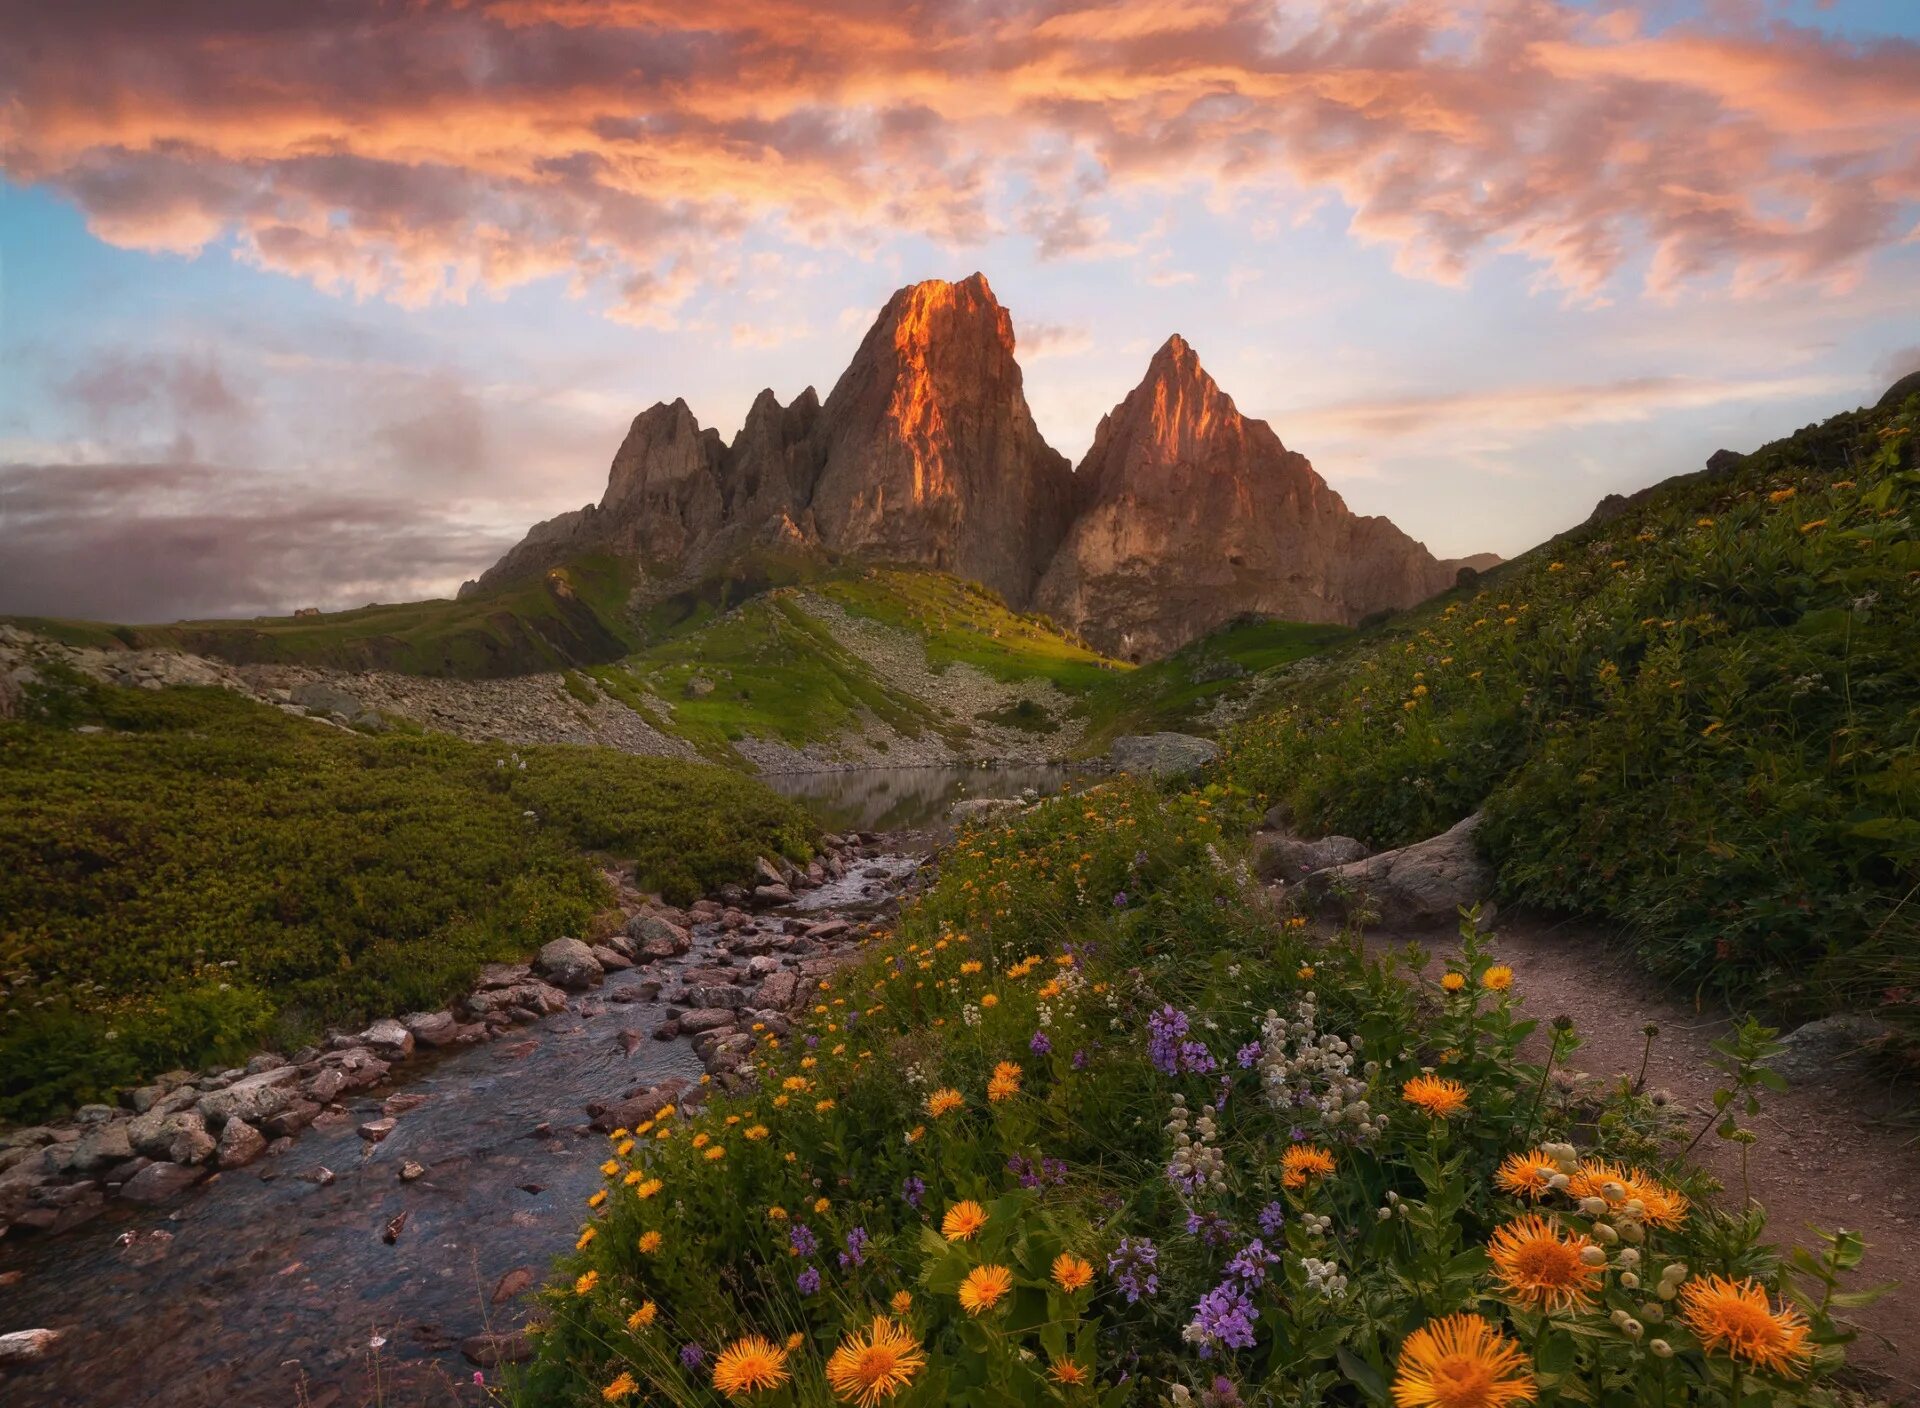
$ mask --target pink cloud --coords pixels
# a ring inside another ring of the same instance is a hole
[[[229,237],[241,258],[344,294],[426,304],[560,275],[624,320],[665,324],[719,272],[722,248],[752,226],[795,244],[866,250],[902,234],[962,247],[1017,231],[1044,257],[1115,258],[1138,247],[1112,235],[1115,205],[1141,191],[1200,191],[1254,217],[1330,193],[1346,204],[1354,237],[1387,247],[1406,276],[1460,283],[1492,257],[1518,256],[1570,297],[1599,301],[1639,286],[1662,297],[1709,278],[1745,293],[1785,279],[1847,285],[1876,251],[1920,229],[1920,46],[1898,40],[1862,45],[1767,21],[1714,18],[1649,34],[1626,9],[1601,16],[1561,0],[1283,0],[1031,0],[999,6],[985,27],[973,7],[901,6],[880,0],[746,0],[705,8],[653,0],[442,0],[324,7],[197,2],[140,11],[94,3],[31,7],[13,16],[0,64],[0,173],[65,192],[104,241],[185,253]]]

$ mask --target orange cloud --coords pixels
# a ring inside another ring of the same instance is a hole
[[[1459,283],[1490,257],[1517,255],[1575,298],[1605,299],[1644,261],[1644,287],[1660,296],[1707,277],[1744,292],[1784,279],[1846,284],[1877,249],[1912,236],[1920,193],[1920,46],[1897,40],[1862,45],[1783,25],[1713,19],[1646,34],[1630,10],[1599,17],[1564,0],[1032,0],[1000,6],[985,25],[972,7],[902,6],[883,0],[739,0],[697,8],[668,0],[430,0],[351,7],[189,0],[169,7],[39,6],[14,16],[0,64],[0,173],[67,194],[104,241],[185,253],[230,236],[244,259],[345,294],[425,304],[560,275],[624,320],[667,323],[716,271],[718,251],[752,225],[804,245],[867,248],[898,234],[963,245],[1018,231],[1045,257],[1108,258],[1138,247],[1113,233],[1117,213],[1135,192],[1197,188],[1275,202],[1328,191],[1348,205],[1353,236],[1390,247],[1403,274]]]

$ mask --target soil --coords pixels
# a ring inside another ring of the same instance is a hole
[[[1911,1093],[1865,1066],[1836,1068],[1767,1098],[1755,1127],[1761,1139],[1750,1151],[1748,1182],[1776,1237],[1818,1249],[1821,1242],[1809,1228],[1846,1228],[1863,1234],[1868,1249],[1853,1286],[1901,1282],[1876,1303],[1848,1313],[1863,1333],[1848,1351],[1849,1367],[1862,1373],[1863,1387],[1896,1403],[1920,1404],[1920,1152],[1912,1129],[1893,1118],[1911,1106]],[[1708,1120],[1718,1076],[1709,1045],[1733,1025],[1725,1011],[1693,1009],[1676,1000],[1639,968],[1629,946],[1590,926],[1519,917],[1495,925],[1497,958],[1515,969],[1515,991],[1544,1026],[1529,1039],[1528,1057],[1543,1058],[1545,1018],[1572,1015],[1582,1044],[1570,1065],[1602,1079],[1639,1071],[1649,1021],[1659,1026],[1646,1072],[1647,1089],[1667,1092],[1694,1132]],[[1740,1186],[1738,1147],[1707,1134],[1692,1156],[1723,1183],[1722,1202],[1737,1206]],[[1418,940],[1437,956],[1454,952],[1458,942],[1428,934]],[[1368,948],[1383,951],[1404,946],[1406,935],[1369,935]]]

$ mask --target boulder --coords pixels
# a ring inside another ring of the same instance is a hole
[[[1781,1051],[1768,1062],[1774,1071],[1792,1081],[1807,1082],[1869,1064],[1874,1048],[1885,1044],[1895,1035],[1889,1024],[1867,1015],[1841,1013],[1804,1024],[1780,1039]]]
[[[593,1127],[605,1133],[617,1128],[631,1129],[657,1115],[662,1108],[678,1100],[688,1085],[684,1078],[672,1077],[598,1111],[593,1120]]]
[[[0,1366],[28,1363],[43,1358],[54,1346],[61,1337],[60,1331],[45,1327],[0,1334]]]
[[[770,883],[756,886],[752,893],[755,903],[764,907],[772,907],[792,903],[794,895],[785,883]]]
[[[633,966],[632,960],[625,955],[608,945],[596,945],[591,947],[592,956],[600,965],[603,971],[618,971],[628,969]]]
[[[380,1058],[390,1062],[402,1059],[412,1054],[415,1043],[415,1036],[403,1022],[390,1018],[382,1018],[357,1035],[356,1042],[370,1049]]]
[[[369,1143],[379,1143],[389,1136],[397,1126],[397,1119],[390,1117],[383,1117],[362,1123],[357,1130],[359,1136]]]
[[[464,1033],[451,1011],[409,1014],[399,1020],[417,1044],[430,1047],[441,1047],[459,1041]]]
[[[696,1008],[718,1008],[737,1009],[747,1004],[747,993],[741,987],[726,984],[692,986],[687,989],[686,1000]]]
[[[575,991],[587,988],[602,978],[604,971],[589,946],[578,939],[565,937],[551,940],[540,949],[534,964],[535,970],[540,976],[561,989]]]
[[[321,1111],[321,1105],[314,1100],[297,1098],[275,1114],[262,1121],[261,1127],[264,1132],[275,1137],[290,1137],[311,1124]]]
[[[1124,736],[1114,740],[1106,756],[1107,765],[1114,771],[1159,779],[1191,776],[1216,759],[1219,752],[1218,745],[1210,740],[1174,732],[1160,732],[1142,736]]]
[[[157,1109],[128,1122],[128,1134],[133,1147],[141,1154],[179,1164],[198,1164],[213,1154],[216,1143],[200,1113],[195,1110],[162,1111]]]
[[[531,1359],[533,1352],[532,1342],[523,1331],[490,1332],[470,1337],[461,1343],[461,1352],[468,1361],[482,1369],[492,1368],[502,1363],[519,1363]]]
[[[1256,872],[1263,881],[1297,881],[1316,871],[1365,859],[1369,853],[1365,844],[1351,837],[1334,835],[1311,841],[1286,832],[1264,833],[1255,836],[1253,861]]]
[[[673,957],[686,952],[691,948],[691,936],[685,928],[655,914],[643,913],[633,917],[626,926],[626,933],[638,946],[637,951],[641,956],[653,958]]]
[[[732,1008],[711,1007],[694,1009],[680,1015],[677,1020],[681,1033],[695,1034],[731,1024],[735,1019],[735,1012]]]
[[[250,1163],[265,1151],[267,1143],[265,1136],[244,1120],[235,1118],[228,1120],[222,1129],[215,1155],[217,1166],[222,1169],[238,1168]]]
[[[230,1085],[203,1095],[196,1106],[210,1129],[219,1129],[230,1119],[237,1118],[256,1123],[275,1113],[292,1099],[299,1076],[297,1068],[283,1066],[243,1077]]]
[[[155,1205],[169,1200],[201,1180],[206,1174],[202,1168],[174,1162],[155,1162],[134,1175],[120,1190],[120,1197],[140,1205]]]
[[[752,1007],[769,1010],[783,1010],[791,1006],[797,998],[799,990],[799,978],[793,971],[781,971],[768,976],[754,992],[750,1000]]]
[[[369,1088],[377,1084],[386,1077],[390,1069],[389,1064],[364,1049],[356,1047],[341,1051],[330,1052],[320,1058],[321,1066],[337,1071],[343,1079],[342,1089],[351,1092]]]
[[[130,1120],[93,1125],[73,1147],[71,1167],[75,1172],[92,1173],[126,1161],[134,1156],[129,1130]]]
[[[970,798],[954,802],[948,811],[948,820],[956,826],[964,826],[980,822],[1002,813],[1023,811],[1023,804],[1016,799],[994,798]]]
[[[1494,878],[1492,868],[1481,856],[1473,840],[1482,816],[1476,812],[1436,837],[1347,864],[1312,872],[1306,883],[1310,898],[1350,896],[1368,901],[1384,927],[1403,928],[1449,926],[1458,922],[1460,908],[1484,904],[1492,893]]]
[[[312,713],[351,719],[365,712],[367,707],[358,699],[340,687],[325,681],[308,681],[295,686],[290,693],[291,702]]]

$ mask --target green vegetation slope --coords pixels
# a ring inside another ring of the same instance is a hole
[[[1508,898],[1621,921],[1638,939],[1651,966],[1680,983],[1793,1013],[1864,1004],[1912,1022],[1920,976],[1920,549],[1914,535],[1917,399],[1900,405],[1844,414],[1761,449],[1725,475],[1693,475],[1395,620],[1276,685],[1276,707],[1232,736],[1226,775],[1288,810],[1302,830],[1351,834],[1385,847],[1424,838],[1484,804],[1484,836]]]
[[[295,1044],[323,1024],[437,1006],[463,990],[483,962],[521,957],[558,933],[579,933],[605,900],[599,857],[631,862],[639,884],[683,901],[726,881],[748,879],[756,854],[807,856],[814,825],[803,811],[752,780],[715,767],[566,746],[510,751],[438,735],[368,737],[304,721],[219,690],[134,691],[67,682],[37,691],[35,718],[0,723],[0,1118],[29,1118],[166,1069],[244,1056],[264,1043]]]

